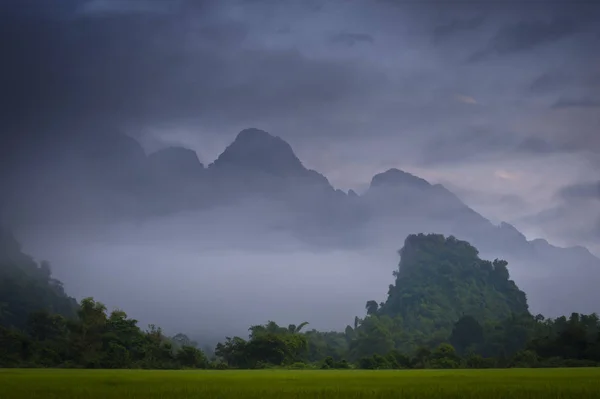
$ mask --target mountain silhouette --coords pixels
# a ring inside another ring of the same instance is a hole
[[[513,226],[503,223],[497,226],[468,206],[448,189],[398,169],[390,169],[374,176],[367,191],[361,195],[334,189],[325,176],[305,167],[285,140],[259,129],[244,129],[206,169],[193,150],[179,147],[165,148],[147,156],[134,138],[114,132],[87,140],[72,141],[61,151],[49,152],[44,158],[43,172],[38,168],[24,168],[16,174],[18,184],[10,185],[10,197],[5,197],[5,214],[13,225],[52,223],[63,225],[86,222],[109,223],[131,219],[140,220],[187,211],[207,211],[228,206],[239,215],[245,212],[244,203],[261,204],[261,215],[253,215],[251,224],[244,218],[243,231],[256,235],[259,228],[283,230],[312,246],[320,248],[362,248],[375,247],[397,250],[406,236],[416,233],[451,235],[474,244],[486,258],[502,258],[508,261],[511,274],[528,294],[532,308],[551,314],[575,311],[586,313],[600,310],[596,307],[600,300],[594,282],[600,281],[600,260],[583,248],[558,248],[543,240],[530,241]],[[541,301],[551,293],[557,299],[549,302]]]

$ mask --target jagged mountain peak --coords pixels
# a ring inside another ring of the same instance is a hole
[[[395,168],[392,168],[384,172],[375,175],[372,179],[370,186],[371,188],[384,187],[392,188],[409,187],[422,189],[431,187],[430,183],[423,179],[414,175]]]
[[[243,169],[247,171],[258,171],[282,176],[302,173],[306,170],[290,145],[280,137],[271,135],[265,131],[255,128],[249,128],[241,131],[236,138],[210,166],[210,168],[225,169]]]
[[[255,128],[246,128],[239,132],[234,141],[252,141],[256,142],[277,140],[284,141],[279,137],[271,134],[261,129]]]

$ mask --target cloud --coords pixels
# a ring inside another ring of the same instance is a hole
[[[552,73],[546,72],[539,76],[532,82],[530,86],[530,90],[535,93],[544,93],[553,92],[560,89],[573,83],[572,77],[568,75],[563,72],[556,72]]]
[[[227,10],[214,6],[186,15],[184,7],[168,14],[146,12],[153,2],[132,2],[134,9],[128,3],[103,1],[93,2],[95,15],[72,20],[14,21],[7,26],[13,45],[8,47],[6,54],[8,75],[3,75],[13,99],[2,115],[4,121],[22,122],[27,120],[25,112],[34,112],[47,125],[58,120],[63,124],[76,117],[91,124],[101,120],[119,124],[153,125],[171,121],[200,118],[207,123],[237,122],[251,124],[252,118],[265,110],[284,118],[292,113],[308,112],[375,89],[380,82],[376,71],[362,69],[360,63],[348,63],[338,60],[308,57],[300,51],[289,47],[269,49],[244,44],[255,30],[245,21],[228,16]]]
[[[141,13],[158,13],[169,12],[182,3],[177,0],[172,0],[168,2],[160,0],[89,0],[84,2],[78,10],[79,13],[84,14],[91,15],[110,14],[114,13],[119,14],[127,14],[132,13],[136,14]]]
[[[588,97],[578,98],[572,98],[560,97],[551,107],[555,109],[576,108],[593,108],[600,107],[600,99],[592,98]]]
[[[334,43],[345,44],[343,45],[353,46],[360,43],[366,43],[370,44],[374,43],[374,39],[371,35],[363,33],[339,33],[331,37],[331,41]]]
[[[571,36],[581,31],[584,25],[581,21],[572,16],[560,16],[548,20],[536,19],[524,20],[509,24],[501,27],[488,43],[486,47],[475,52],[469,57],[469,61],[474,62],[481,61],[494,56],[503,56],[530,51],[542,46],[553,43]]]
[[[559,195],[563,198],[567,200],[572,199],[591,199],[600,200],[600,182],[594,182],[590,183],[581,183],[568,186],[563,188],[559,191]]]
[[[470,18],[460,19],[454,19],[449,22],[436,26],[433,32],[435,42],[439,42],[450,37],[463,32],[467,32],[475,30],[481,27],[484,23],[486,19],[485,15],[481,15]]]
[[[493,174],[497,177],[504,180],[516,180],[520,179],[520,174],[515,172],[512,172],[504,170],[498,170]]]
[[[424,165],[446,165],[452,163],[459,163],[466,164],[483,160],[493,155],[502,156],[513,156],[545,153],[560,152],[559,148],[551,145],[549,141],[539,137],[527,137],[515,132],[504,131],[488,126],[471,126],[466,128],[461,132],[448,132],[444,135],[439,135],[430,140],[424,148],[422,161]],[[459,102],[476,105],[468,97]]]
[[[465,104],[469,104],[474,105],[479,103],[472,97],[464,95],[458,95],[455,97],[457,101]]]
[[[540,188],[557,185],[555,176],[578,167],[586,154],[600,154],[599,115],[593,107],[568,107],[558,112],[547,105],[558,99],[594,99],[599,80],[598,43],[597,4],[567,1],[515,2],[425,2],[271,1],[97,1],[56,0],[52,2],[13,0],[0,2],[0,27],[3,52],[2,103],[0,110],[0,175],[13,170],[12,159],[33,147],[28,167],[35,171],[37,156],[55,151],[56,137],[71,131],[94,130],[99,134],[116,126],[142,140],[185,145],[197,150],[204,162],[209,164],[242,128],[259,126],[288,140],[306,165],[334,178],[332,183],[348,188],[364,185],[373,174],[390,167],[418,168],[420,173],[435,176],[455,167],[462,172],[450,177],[460,184],[467,174],[472,185],[488,192],[500,179],[490,179],[494,170],[510,169],[512,163],[523,160],[522,171],[535,163],[536,171],[527,181],[539,183],[535,188],[524,184],[514,194],[534,204]],[[464,63],[464,59],[482,48],[499,62]],[[491,197],[486,209],[511,217],[499,194]],[[587,167],[570,182],[595,177]],[[489,174],[477,173],[484,166]],[[566,154],[557,163],[555,155]],[[169,4],[168,10],[154,7]],[[41,135],[45,140],[30,140]]]
[[[528,137],[521,141],[516,148],[516,150],[524,153],[533,154],[547,154],[568,152],[573,151],[573,148],[567,145],[555,142],[555,141],[546,139],[542,137]]]
[[[560,243],[567,245],[583,245],[589,248],[598,256],[600,256],[600,181],[586,181],[578,183],[571,183],[559,188],[554,195],[557,203],[553,206],[523,218],[521,222],[526,225],[535,227],[538,232],[553,235],[560,238]]]

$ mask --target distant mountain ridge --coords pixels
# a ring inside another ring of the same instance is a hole
[[[517,279],[535,276],[531,284],[518,283],[526,292],[533,293],[530,304],[541,311],[590,313],[599,310],[583,293],[597,291],[594,281],[600,281],[600,260],[582,248],[557,248],[542,240],[529,241],[515,227],[505,223],[497,226],[470,208],[448,189],[398,169],[391,169],[374,176],[368,190],[362,195],[335,189],[323,175],[305,167],[286,141],[259,129],[244,129],[215,161],[206,167],[192,150],[180,147],[171,147],[146,155],[137,140],[114,132],[100,138],[74,141],[55,153],[47,153],[37,168],[25,167],[15,174],[16,185],[8,186],[13,196],[6,213],[13,224],[107,222],[128,219],[137,220],[184,211],[207,210],[219,206],[236,206],[246,201],[274,201],[284,206],[274,218],[278,227],[315,246],[331,248],[358,248],[376,245],[397,250],[405,236],[415,233],[435,233],[454,236],[473,243],[486,258],[507,258],[513,276]],[[548,291],[563,303],[541,300]],[[251,235],[252,226],[244,225]],[[257,215],[256,224],[264,219]],[[559,280],[545,277],[560,276]]]

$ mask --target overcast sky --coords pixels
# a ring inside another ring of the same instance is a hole
[[[394,166],[446,185],[474,208],[492,221],[509,220],[531,238],[543,236],[558,244],[586,244],[600,254],[600,64],[600,4],[592,1],[465,1],[313,0],[291,1],[257,0],[171,1],[163,0],[4,0],[0,6],[3,60],[0,81],[3,94],[0,115],[4,137],[68,130],[73,124],[115,126],[140,139],[149,151],[175,142],[196,149],[203,163],[210,163],[243,127],[259,127],[288,140],[306,165],[323,173],[337,188],[365,188],[373,174]]]

